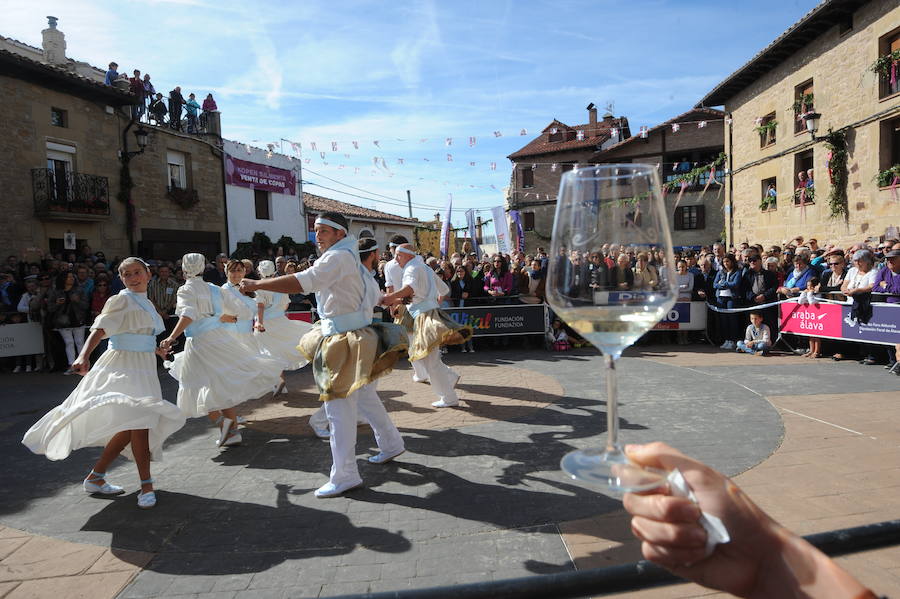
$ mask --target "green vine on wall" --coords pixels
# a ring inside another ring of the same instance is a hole
[[[831,188],[828,202],[831,218],[841,216],[846,218],[848,214],[848,199],[847,195],[848,175],[847,161],[848,157],[846,139],[847,128],[834,131],[830,127],[824,139],[826,147],[830,153],[828,166],[831,179]]]
[[[770,131],[775,132],[778,122],[775,120],[773,120],[756,127],[755,130],[761,135],[767,135]]]
[[[662,185],[664,191],[669,192],[678,187],[684,182],[691,183],[699,179],[703,175],[708,173],[712,168],[720,166],[725,163],[727,156],[723,151],[712,163],[697,167],[688,172],[678,176]]]
[[[900,176],[900,164],[896,164],[885,170],[879,172],[876,176],[878,186],[882,188],[891,186],[896,178]]]
[[[897,62],[900,62],[900,50],[896,50],[887,54],[881,55],[870,65],[869,70],[882,76],[888,76],[892,65]]]
[[[814,93],[802,94],[792,105],[791,109],[798,117],[802,114],[813,111],[814,101]]]

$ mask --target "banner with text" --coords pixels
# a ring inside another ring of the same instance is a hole
[[[701,301],[697,302],[682,302],[676,303],[657,325],[654,326],[652,330],[705,330],[707,323],[707,311],[705,302]]]
[[[43,334],[41,325],[37,323],[21,323],[0,326],[0,357],[31,355],[44,353]]]
[[[526,334],[543,334],[546,330],[546,306],[542,304],[523,304],[515,305],[482,306],[444,309],[450,318],[459,324],[473,326],[474,336],[521,335]]]
[[[272,167],[267,165],[259,164],[242,160],[226,155],[226,184],[251,188],[283,194],[296,195],[296,177],[294,171]]]
[[[780,305],[780,332],[801,335],[889,345],[900,344],[900,304],[873,303],[871,317],[866,324],[850,318],[851,305],[838,303],[799,304],[794,302],[786,302]]]
[[[509,236],[509,230],[507,217],[503,206],[499,206],[492,208],[493,223],[496,235],[497,251],[503,254],[508,254],[511,250]]]

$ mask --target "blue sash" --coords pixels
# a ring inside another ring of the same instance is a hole
[[[347,251],[352,255],[362,280],[363,291],[359,306],[356,311],[331,317],[324,317],[319,320],[322,333],[326,337],[359,329],[369,326],[372,322],[371,307],[365,307],[366,289],[366,276],[370,276],[359,260],[357,239],[348,236],[329,248],[327,252],[336,251]],[[323,302],[318,291],[316,293],[317,305],[322,306]]]
[[[255,316],[257,307],[256,300],[247,296],[240,292],[238,288],[229,282],[224,284],[222,288],[227,290],[248,307]],[[246,320],[241,320],[234,323],[221,323],[222,327],[237,333],[252,333],[253,327],[253,318]]]
[[[154,352],[156,348],[156,339],[155,335],[145,334],[123,333],[109,336],[109,341],[108,348],[114,350],[140,352]]]
[[[165,331],[165,327],[162,319],[150,300],[144,295],[137,294],[127,289],[123,289],[120,293],[127,296],[135,302],[143,310],[151,315],[153,326],[153,335],[158,335]]]
[[[252,333],[253,329],[253,319],[249,320],[244,320],[238,321],[234,323],[221,323],[221,327],[239,333]]]
[[[185,329],[185,337],[193,337],[198,335],[220,327],[224,324],[219,319],[223,313],[222,310],[222,303],[221,288],[208,282],[207,284],[210,291],[213,308],[213,315],[198,320],[193,322]]]
[[[225,283],[222,287],[223,289],[227,289],[247,306],[251,309],[252,312],[255,316],[257,309],[257,303],[255,299],[247,296],[240,292],[238,288],[230,283]]]

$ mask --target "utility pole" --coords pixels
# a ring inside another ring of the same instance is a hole
[[[411,201],[411,194],[410,190],[406,190],[408,201],[409,218],[413,218],[412,206]]]

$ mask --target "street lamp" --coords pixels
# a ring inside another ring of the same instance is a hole
[[[810,112],[802,114],[801,117],[804,121],[807,130],[815,140],[815,134],[818,129],[819,121],[821,114],[816,112]]]
[[[140,124],[134,132],[139,151],[128,151],[128,130],[136,123],[133,118],[122,132],[122,143],[123,147],[120,156],[121,165],[119,199],[125,204],[126,216],[126,229],[129,245],[129,250],[133,254],[135,250],[134,245],[134,232],[136,220],[135,216],[136,212],[132,198],[133,182],[130,171],[130,162],[133,157],[143,153],[148,145],[149,134]]]
[[[133,132],[139,149],[138,151],[127,151],[127,145],[123,154],[126,158],[124,159],[128,160],[132,157],[143,153],[147,146],[149,141],[149,132],[139,125],[137,129]]]

